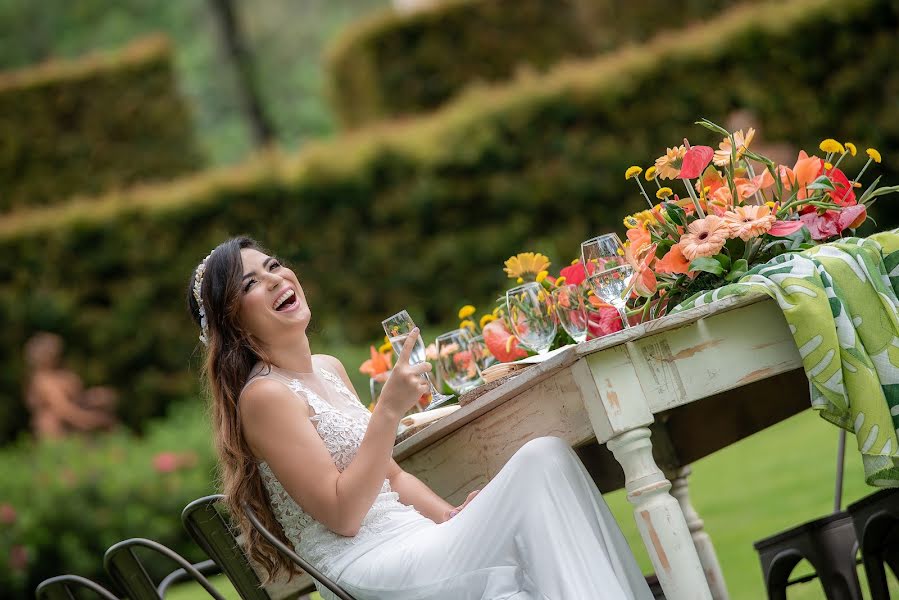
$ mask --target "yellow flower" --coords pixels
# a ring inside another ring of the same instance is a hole
[[[733,138],[736,145],[736,160],[740,160],[753,139],[755,132],[754,128],[749,128],[744,136],[743,129],[733,133]],[[729,165],[731,156],[732,146],[730,136],[727,136],[719,145],[719,150],[715,150],[713,162],[716,166],[725,167]]]
[[[466,319],[461,322],[459,327],[460,329],[467,328],[472,331],[474,331],[475,327],[475,323],[471,320],[470,319]]]
[[[882,158],[880,153],[876,149],[872,148],[867,148],[866,152],[870,159],[874,160],[877,163],[881,163]]]
[[[655,167],[659,177],[663,179],[674,179],[679,176],[683,158],[686,152],[685,146],[681,145],[682,146],[666,149],[666,154],[656,159],[655,163]]]
[[[544,270],[542,270],[537,274],[536,278],[536,282],[540,283],[549,275],[548,271]]]
[[[480,328],[482,329],[489,323],[496,320],[498,318],[492,314],[486,314],[481,317],[479,324]]]
[[[546,270],[551,264],[548,258],[544,255],[540,253],[526,252],[509,258],[505,263],[506,268],[504,270],[510,278],[524,279],[524,275],[529,274],[535,276],[541,271]]]
[[[668,187],[661,187],[656,193],[657,199],[665,199],[672,195],[673,193],[672,189]]]
[[[824,165],[825,170],[832,170],[833,168],[833,164],[829,162],[825,162]]]
[[[556,283],[555,281],[557,287],[560,287],[565,284],[566,280],[566,276],[561,276],[556,279]]]
[[[516,283],[520,284],[524,283],[524,279],[522,277],[518,277],[516,280]]]
[[[846,149],[850,152],[851,156],[855,157],[857,153],[857,149],[856,147],[853,143],[849,142],[844,142],[844,145]]]
[[[498,306],[493,309],[492,313],[495,317],[499,318],[504,312],[502,308]]]
[[[473,315],[476,311],[475,307],[471,305],[464,305],[459,311],[458,315],[459,319],[465,319]]]
[[[655,179],[657,170],[655,166],[650,166],[646,171],[644,175],[644,176],[647,181],[651,181]]]
[[[834,139],[830,138],[824,140],[819,144],[819,148],[824,152],[829,153],[835,153],[844,154],[846,151],[843,145]]]
[[[576,265],[580,260],[579,258],[575,258],[575,259],[571,261],[570,265]]]
[[[389,341],[384,343],[378,348],[378,352],[380,353],[384,353],[390,351],[392,351],[392,345]]]
[[[643,171],[641,167],[637,166],[630,166],[626,171],[625,176],[626,180],[638,176]]]
[[[636,218],[634,215],[629,215],[623,219],[623,223],[627,229],[634,229],[640,226],[640,222]]]

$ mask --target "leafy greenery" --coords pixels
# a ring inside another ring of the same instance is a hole
[[[176,72],[183,92],[192,107],[193,119],[204,154],[214,163],[235,162],[250,153],[252,144],[236,88],[233,70],[225,56],[208,0],[180,0],[176,2],[153,0],[80,0],[74,3],[69,0],[0,0],[0,68],[18,68],[54,57],[74,57],[98,49],[116,48],[148,33],[163,32],[174,40]],[[324,96],[321,57],[325,41],[348,22],[387,4],[388,0],[269,0],[260,3],[235,2],[259,69],[263,96],[284,144],[290,147],[334,131]]]
[[[4,141],[0,148],[0,212],[61,202],[77,194],[96,194],[109,189],[150,180],[163,180],[199,169],[202,164],[189,122],[188,110],[178,91],[172,68],[171,47],[163,36],[142,39],[114,52],[98,53],[72,61],[57,61],[0,75],[0,128],[4,133]]]
[[[39,444],[26,440],[0,450],[0,468],[4,484],[0,490],[0,558],[0,589],[18,597],[31,596],[34,588],[42,579],[64,573],[77,573],[103,582],[102,555],[110,545],[130,537],[148,537],[171,547],[194,562],[205,558],[189,539],[179,520],[180,511],[192,500],[214,491],[214,458],[209,427],[200,405],[185,403],[173,407],[170,418],[152,423],[144,437],[136,440],[127,430],[86,438],[78,437]],[[152,576],[160,577],[173,570],[172,564],[148,554],[147,563]]]

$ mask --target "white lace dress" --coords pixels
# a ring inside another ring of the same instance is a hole
[[[297,552],[359,600],[379,599],[402,600],[520,600],[631,599],[650,600],[652,596],[630,550],[596,486],[572,450],[560,438],[544,437],[526,443],[463,511],[445,523],[437,524],[401,502],[386,478],[356,537],[345,537],[331,531],[305,513],[283,488],[265,462],[259,464],[275,515]],[[318,369],[331,390],[326,400],[288,372],[276,367],[260,369],[259,365],[246,385],[258,377],[275,378],[308,402],[312,421],[341,472],[350,464],[365,434],[370,413],[334,372]],[[319,586],[319,591],[325,600],[335,598],[327,589]]]

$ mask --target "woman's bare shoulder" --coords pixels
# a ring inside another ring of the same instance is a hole
[[[246,424],[248,421],[265,420],[289,413],[294,414],[298,409],[308,413],[308,407],[302,396],[302,392],[293,390],[284,383],[274,379],[265,377],[253,379],[242,391],[238,403],[242,421]]]

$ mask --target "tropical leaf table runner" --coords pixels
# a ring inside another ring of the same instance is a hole
[[[761,291],[775,299],[782,310],[798,347],[810,385],[812,406],[823,418],[855,434],[863,461],[866,483],[881,487],[898,487],[899,481],[899,309],[899,228],[863,238],[851,237],[796,253],[783,254],[748,271],[738,282],[694,296],[677,307],[677,312],[727,297]]]

